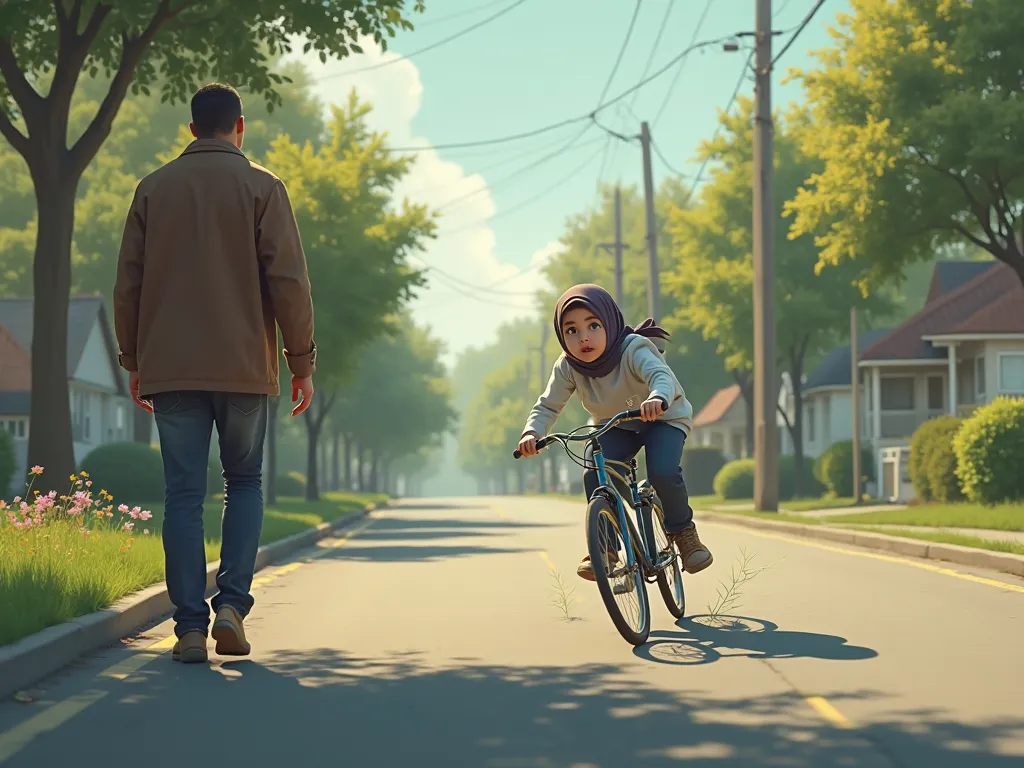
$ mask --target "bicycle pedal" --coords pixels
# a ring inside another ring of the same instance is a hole
[[[635,578],[629,578],[628,580],[613,586],[613,593],[617,595],[627,594],[635,591]]]

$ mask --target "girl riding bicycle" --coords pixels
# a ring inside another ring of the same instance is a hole
[[[596,425],[624,410],[640,408],[642,422],[623,422],[598,439],[607,460],[628,461],[645,447],[649,479],[663,504],[666,531],[679,550],[685,571],[697,574],[712,564],[714,557],[698,537],[680,464],[681,456],[691,424],[692,407],[676,377],[651,339],[668,339],[668,333],[649,319],[635,329],[624,324],[622,312],[610,294],[598,285],[584,284],[568,289],[556,303],[553,323],[564,354],[555,362],[547,387],[530,413],[518,449],[525,457],[537,454],[537,439],[546,435],[575,391]],[[589,468],[584,475],[585,492],[589,500],[597,487],[597,472]],[[595,581],[589,554],[576,570],[583,579]],[[607,552],[610,569],[618,560],[618,552]],[[591,466],[590,449],[585,456]]]

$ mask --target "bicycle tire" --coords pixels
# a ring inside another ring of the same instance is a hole
[[[664,515],[660,500],[656,495],[651,503],[655,511],[653,525],[657,525],[674,555],[672,564],[657,572],[657,583],[667,609],[674,618],[680,619],[685,616],[686,601],[682,573],[681,558],[675,545],[668,536],[664,524]],[[655,559],[659,558],[660,552],[655,552]]]
[[[618,544],[624,553],[624,547],[618,521],[618,514],[611,502],[603,496],[597,495],[589,503],[587,513],[587,540],[591,563],[601,598],[614,625],[622,637],[634,647],[646,644],[651,628],[651,611],[642,567],[639,561],[631,576],[633,583],[633,591],[637,596],[638,608],[637,627],[631,626],[615,598],[614,590],[607,567],[600,525],[603,516],[611,523],[619,539]]]

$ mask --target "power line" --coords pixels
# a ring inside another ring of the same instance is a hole
[[[611,86],[620,66],[634,30],[641,6],[643,0],[636,0],[632,16],[615,62],[602,91],[597,101],[598,105],[602,104]]]
[[[505,2],[508,0],[494,0],[482,4],[477,7],[424,21],[420,23],[414,24],[414,30],[418,30],[427,27],[435,25],[443,22],[474,15],[486,9]]]
[[[651,145],[657,156],[666,167],[670,171],[680,177],[686,177],[688,175],[676,169],[667,159],[652,136],[651,141]]]
[[[660,107],[651,123],[652,127],[657,124],[664,112],[671,99],[673,93],[687,62],[689,49],[679,59],[679,64],[678,68]],[[693,34],[691,38],[691,50],[705,22],[712,4],[715,0],[707,0],[704,10],[699,18]]]
[[[414,152],[493,145],[534,137],[570,125],[589,120],[595,115],[607,108],[623,100],[663,75],[677,63],[694,50],[725,43],[731,37],[720,37],[690,45],[657,71],[603,103],[590,112],[531,130],[489,139],[422,146],[396,147],[389,147],[388,151],[401,152]]]
[[[536,296],[536,291],[507,291],[497,290],[490,286],[482,286],[464,280],[451,273],[441,269],[431,264],[421,257],[416,255],[416,258],[425,264],[425,270],[436,273],[455,283],[463,286],[468,289],[486,293],[491,293],[501,296]]]
[[[789,49],[807,26],[819,10],[824,4],[826,0],[818,0],[801,23],[797,26],[796,30],[778,54],[772,59],[771,64],[773,67],[778,61]]]
[[[641,78],[646,77],[650,69],[664,33],[667,28],[668,22],[674,9],[676,4],[670,0],[666,6],[666,10],[662,19],[660,27],[653,43],[642,73]],[[639,93],[634,93],[629,106],[631,107],[635,105]]]
[[[445,38],[432,44],[389,60],[340,73],[315,78],[310,82],[320,82],[378,69],[395,64],[435,49],[462,37],[494,21],[510,12],[528,0],[516,0],[496,13]]]

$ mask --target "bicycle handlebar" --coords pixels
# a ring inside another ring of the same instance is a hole
[[[584,434],[552,433],[537,440],[537,450],[540,451],[555,441],[588,441],[599,437],[621,422],[638,419],[641,417],[641,409],[633,409],[616,414],[604,424]],[[513,453],[513,459],[522,459],[522,454],[517,448]],[[669,408],[663,401],[661,410],[664,414]]]

